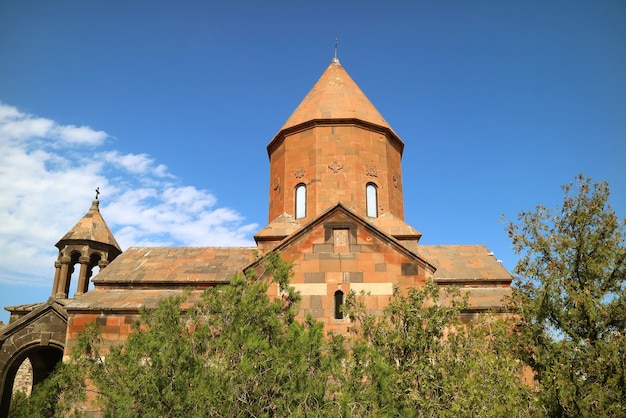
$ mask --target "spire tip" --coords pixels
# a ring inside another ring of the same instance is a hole
[[[336,38],[335,41],[334,52],[334,56],[332,60],[332,63],[336,63],[339,64],[338,55],[338,38]]]

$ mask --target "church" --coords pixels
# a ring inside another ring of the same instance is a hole
[[[227,284],[236,273],[254,269],[263,277],[264,257],[273,250],[279,251],[283,259],[293,264],[292,285],[302,294],[299,317],[310,315],[325,324],[325,329],[343,333],[350,323],[340,308],[350,291],[365,292],[364,301],[371,313],[381,312],[395,289],[405,291],[432,278],[440,287],[454,285],[469,293],[470,308],[463,313],[465,321],[482,312],[503,309],[503,297],[510,294],[511,276],[485,245],[420,245],[421,232],[404,221],[403,188],[411,188],[410,179],[405,183],[401,166],[404,143],[353,80],[335,56],[309,92],[267,145],[270,167],[268,184],[269,212],[267,225],[254,235],[256,247],[135,247],[122,250],[101,214],[97,195],[88,211],[56,244],[59,251],[54,267],[51,294],[48,301],[4,308],[11,313],[10,322],[0,330],[0,416],[6,416],[17,371],[26,359],[31,360],[33,384],[43,380],[58,362],[69,356],[79,333],[89,322],[97,323],[108,346],[121,344],[127,337],[142,308],[155,307],[160,299],[181,294],[191,287],[191,297],[197,297],[205,288]],[[70,294],[70,280],[77,280],[77,292]],[[270,296],[278,293],[275,283],[269,290]]]

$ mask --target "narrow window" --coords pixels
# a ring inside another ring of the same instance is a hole
[[[92,254],[90,258],[89,268],[87,273],[85,287],[84,291],[85,293],[89,291],[94,289],[92,278],[100,272],[99,261],[101,260],[101,256],[98,254]]]
[[[295,218],[298,219],[306,217],[306,186],[303,184],[301,184],[296,187],[296,213]]]
[[[343,319],[343,313],[341,308],[342,308],[344,301],[344,294],[341,290],[337,290],[334,294],[334,318],[337,319]]]
[[[78,286],[81,267],[79,260],[80,258],[80,253],[76,252],[72,252],[71,257],[70,264],[68,270],[68,275],[66,280],[65,287],[62,291],[64,292],[65,298],[73,298],[76,293],[79,292]]]
[[[377,198],[377,189],[376,185],[372,183],[368,183],[366,187],[366,206],[367,216],[373,218],[377,218],[377,205],[378,207]]]

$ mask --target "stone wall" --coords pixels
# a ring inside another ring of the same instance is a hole
[[[16,373],[12,393],[15,394],[18,390],[26,394],[30,396],[32,389],[33,378],[32,365],[28,358],[23,361],[23,362]]]

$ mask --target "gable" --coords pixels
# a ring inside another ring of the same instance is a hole
[[[396,287],[404,291],[411,287],[422,285],[427,277],[431,277],[435,270],[433,266],[372,224],[338,204],[333,208],[281,242],[277,249],[285,261],[293,263],[293,274],[291,285],[300,292],[302,298],[299,315],[303,317],[308,314],[325,323],[327,329],[344,329],[348,324],[346,319],[336,317],[337,291],[346,297],[351,291],[369,294],[363,298],[369,310],[375,312],[382,311]],[[273,284],[269,291],[271,296],[278,296],[277,284]],[[252,265],[253,268],[262,264],[261,260]]]
[[[13,335],[57,331],[63,330],[63,335],[67,320],[67,315],[64,302],[60,300],[51,299],[46,302],[42,303],[15,306],[4,308],[12,313],[12,319],[10,323],[3,327],[0,331],[0,346],[10,339]],[[64,343],[64,338],[59,341]]]
[[[49,300],[2,328],[0,332],[0,386],[4,385],[4,380],[7,376],[7,369],[11,366],[18,367],[14,363],[19,356],[23,360],[25,352],[39,346],[43,347],[52,346],[62,349],[65,343],[68,317],[64,307],[59,301]]]
[[[344,277],[343,282],[362,283],[361,275],[371,276],[369,281],[385,282],[396,283],[407,281],[406,276],[424,275],[426,271],[433,271],[432,266],[397,243],[397,241],[344,211],[337,211],[330,216],[304,230],[304,233],[298,235],[278,248],[284,258],[295,263],[293,268],[307,273],[307,277],[319,276],[323,272],[341,272]],[[348,276],[354,277],[351,281]],[[417,284],[413,279],[412,284]]]

